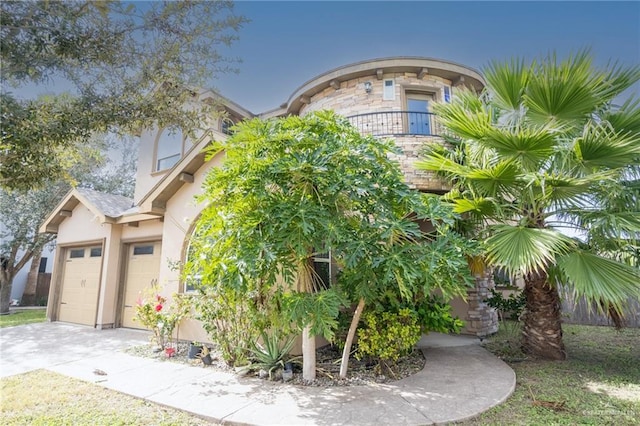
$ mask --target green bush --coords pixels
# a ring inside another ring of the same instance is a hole
[[[240,294],[232,289],[224,289],[212,287],[201,291],[200,295],[194,296],[197,315],[197,319],[201,321],[203,327],[213,342],[217,344],[226,363],[231,366],[243,366],[247,364],[252,345],[258,339],[260,332],[264,328],[263,317],[251,303]]]
[[[363,327],[358,330],[358,349],[355,356],[360,359],[365,355],[385,364],[390,361],[395,361],[411,352],[421,336],[421,329],[418,323],[417,313],[405,308],[396,313],[387,311],[386,312],[372,311],[363,314]]]
[[[525,307],[526,303],[525,295],[521,290],[511,294],[506,298],[504,297],[502,292],[491,288],[491,296],[484,301],[491,307],[497,309],[501,322],[508,318],[519,321],[521,315]]]
[[[424,333],[431,331],[445,333],[459,333],[464,325],[464,322],[457,317],[452,316],[451,305],[442,299],[436,296],[429,296],[424,298],[415,304],[415,308],[418,318],[418,323],[421,327]]]

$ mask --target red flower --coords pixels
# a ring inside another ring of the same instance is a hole
[[[163,307],[162,304],[159,304],[155,306],[155,311],[157,312],[161,311]]]
[[[165,353],[167,357],[172,357],[174,356],[176,352],[175,348],[169,347],[165,349]]]

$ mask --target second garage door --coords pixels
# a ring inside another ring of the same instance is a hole
[[[138,322],[134,321],[136,304],[140,297],[146,294],[148,288],[158,283],[161,254],[161,242],[151,242],[149,243],[138,243],[130,245],[127,261],[127,266],[125,283],[124,302],[122,320],[122,326],[130,328],[145,328]]]

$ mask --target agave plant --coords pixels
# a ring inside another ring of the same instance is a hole
[[[268,372],[269,378],[271,380],[274,372],[280,369],[285,369],[285,363],[289,361],[289,354],[295,342],[295,337],[288,338],[284,341],[278,333],[274,332],[270,334],[262,331],[261,336],[262,343],[256,343],[249,349],[254,360],[251,364],[252,368],[264,370]]]

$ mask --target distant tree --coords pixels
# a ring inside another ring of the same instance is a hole
[[[561,360],[567,358],[562,335],[559,285],[567,286],[575,295],[582,296],[619,321],[628,297],[640,297],[640,271],[632,259],[638,257],[637,241],[640,234],[640,187],[637,180],[640,175],[640,111],[638,101],[630,100],[617,109],[612,106],[613,99],[640,79],[640,68],[614,65],[602,70],[593,67],[588,52],[581,52],[561,61],[553,55],[528,65],[522,60],[492,63],[486,70],[487,89],[481,96],[463,91],[452,103],[436,106],[436,114],[451,134],[450,149],[435,149],[417,167],[438,172],[449,179],[454,189],[444,197],[452,202],[456,211],[476,220],[478,236],[485,242],[487,263],[504,270],[512,276],[523,274],[526,303],[523,328],[523,349],[536,356]],[[562,229],[581,231],[585,238],[570,238]]]
[[[0,270],[0,314],[6,314],[9,310],[11,291],[15,275],[30,261],[38,265],[43,248],[54,243],[56,234],[39,234],[38,229],[46,217],[62,198],[72,188],[68,180],[48,181],[44,188],[27,190],[14,190],[10,191],[0,188],[0,255],[2,259]],[[132,196],[136,170],[135,165],[134,145],[132,140],[108,143],[103,137],[92,137],[81,149],[80,160],[69,169],[69,179],[79,186],[105,192],[111,191],[126,196]],[[108,148],[120,150],[121,154],[119,162],[108,158],[107,153]],[[32,281],[27,287],[36,285]],[[30,279],[36,279],[32,273]]]
[[[194,130],[203,122],[201,115],[208,112],[201,103],[199,108],[184,108],[185,104],[194,99],[195,93],[186,88],[200,87],[219,73],[233,71],[234,60],[223,56],[223,49],[236,40],[238,31],[247,20],[234,14],[232,1],[99,2],[95,1],[2,1],[0,6],[0,76],[2,87],[0,102],[2,129],[0,136],[0,187],[24,190],[42,186],[45,181],[68,178],[69,167],[80,159],[80,148],[93,134],[114,131],[125,133],[153,124],[178,126],[186,130]],[[44,82],[51,82],[70,88],[69,92],[35,99],[24,98],[25,89]]]
[[[466,262],[463,242],[452,238],[442,243],[452,232],[442,221],[453,223],[453,215],[435,199],[425,200],[422,195],[405,184],[398,164],[388,157],[397,150],[392,142],[362,135],[345,120],[328,110],[304,116],[265,121],[255,119],[236,126],[232,137],[214,145],[213,154],[225,151],[224,165],[209,171],[204,183],[204,193],[200,199],[205,205],[190,244],[192,251],[185,269],[187,276],[200,276],[204,298],[232,291],[233,298],[276,309],[287,323],[296,323],[303,336],[303,378],[311,381],[315,376],[315,336],[320,335],[332,339],[340,306],[359,302],[353,332],[365,303],[392,293],[409,300],[417,293],[429,294],[431,290],[438,289],[448,296],[464,293]],[[323,280],[314,266],[314,259],[321,256],[332,259],[341,270],[335,284]],[[420,230],[417,220],[431,220],[438,230],[432,235],[426,235]],[[201,303],[208,306],[216,301],[206,299]],[[440,243],[426,244],[434,239]]]

